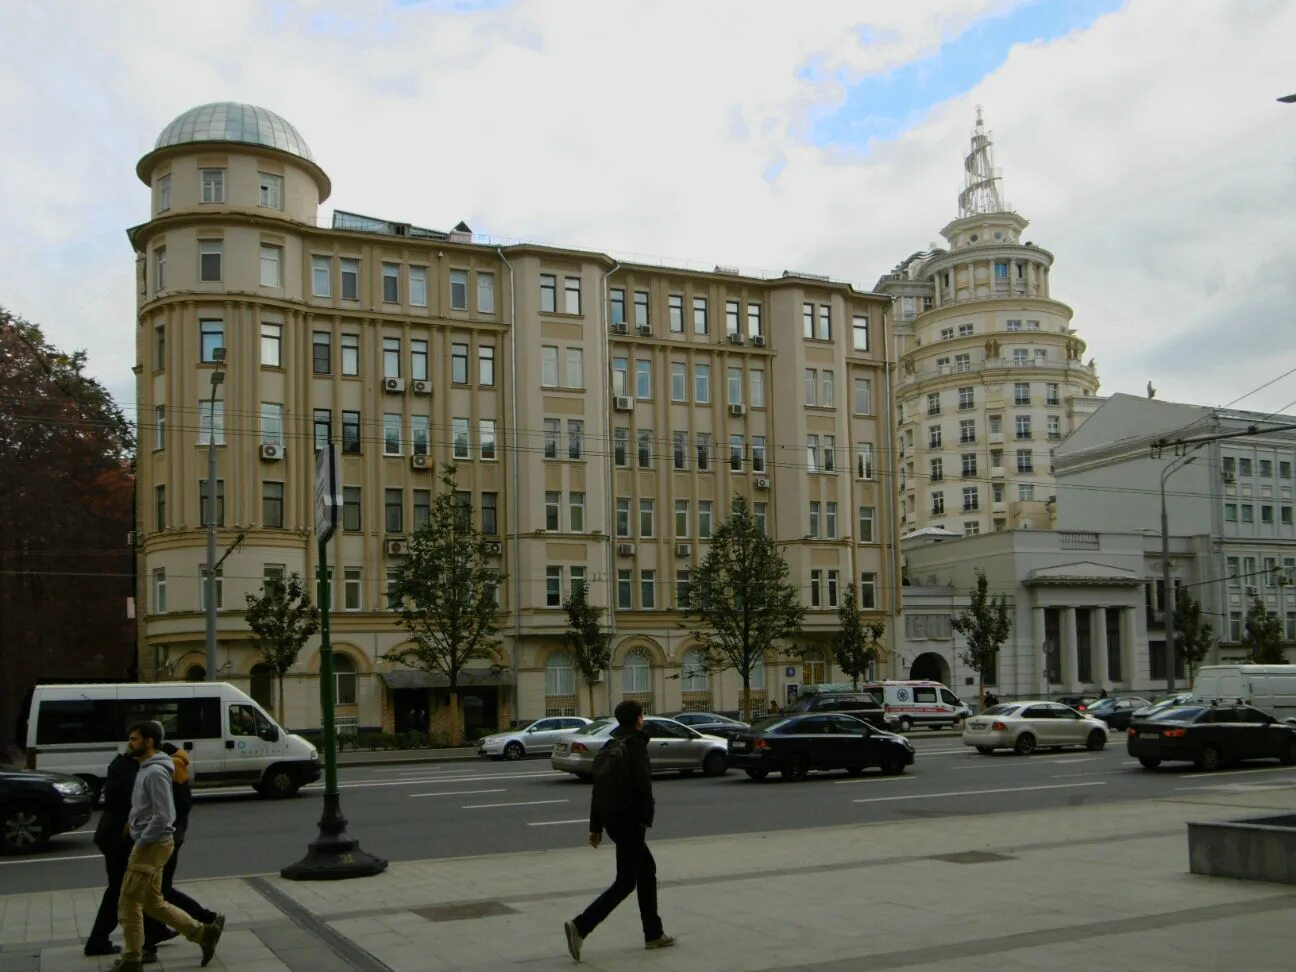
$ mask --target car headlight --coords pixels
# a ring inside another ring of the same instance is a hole
[[[310,754],[310,759],[313,761],[318,760],[319,757],[317,749],[311,749]]]
[[[61,781],[54,783],[54,788],[61,794],[65,796],[79,796],[87,793],[87,788],[84,782],[78,780]]]

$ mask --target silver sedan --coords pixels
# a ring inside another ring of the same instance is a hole
[[[1100,720],[1084,715],[1065,705],[1045,700],[1029,700],[995,705],[967,719],[962,737],[965,745],[976,747],[978,752],[988,755],[998,748],[1009,748],[1025,756],[1041,747],[1083,746],[1090,750],[1102,750],[1108,741],[1108,727]]]
[[[524,727],[502,733],[492,734],[481,739],[478,744],[478,756],[494,759],[517,760],[526,755],[551,753],[557,740],[564,738],[582,730],[592,722],[584,717],[565,716],[539,719]]]
[[[723,775],[728,770],[727,739],[701,734],[673,720],[657,716],[644,716],[644,730],[649,735],[648,751],[652,772],[678,771],[685,774],[700,770],[711,776]],[[617,722],[608,720],[594,723],[577,733],[556,742],[551,760],[554,769],[572,773],[581,778],[592,777],[594,756],[609,742]]]

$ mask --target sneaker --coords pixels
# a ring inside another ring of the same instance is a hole
[[[581,962],[581,949],[583,942],[583,937],[579,932],[574,922],[569,920],[565,922],[564,927],[569,952],[574,961]]]
[[[646,942],[645,949],[658,949],[670,947],[674,945],[676,941],[674,937],[663,933],[660,937]]]
[[[112,943],[107,941],[103,942],[87,941],[84,948],[84,954],[87,956],[98,956],[115,955],[121,953],[121,947]]]
[[[109,972],[143,972],[143,965],[141,960],[137,958],[125,957],[120,957],[111,967]]]
[[[200,941],[202,952],[201,966],[206,967],[214,956],[218,942],[221,936],[225,922],[225,917],[218,914],[213,922],[203,927]]]

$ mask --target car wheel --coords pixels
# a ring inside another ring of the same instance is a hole
[[[0,813],[0,850],[7,854],[28,854],[41,850],[47,845],[51,835],[48,813],[38,806],[22,803],[6,806]]]
[[[1138,758],[1140,763],[1145,769],[1155,769],[1162,763],[1161,759],[1155,757],[1143,756]]]
[[[994,752],[994,748],[989,746],[975,746],[977,752],[983,755],[990,755]]]
[[[1200,753],[1195,761],[1195,765],[1199,769],[1207,772],[1211,772],[1219,768],[1221,761],[1221,754],[1218,748],[1211,746],[1206,746]]]
[[[1292,741],[1285,749],[1280,757],[1281,762],[1285,765],[1291,765],[1296,764],[1296,741]]]
[[[749,768],[744,771],[751,779],[759,781],[766,779],[768,775],[768,771],[763,769],[753,769]]]
[[[894,754],[887,754],[882,758],[881,770],[882,774],[888,776],[894,776],[903,774],[905,768],[905,764],[903,760]]]
[[[1107,741],[1106,736],[1101,730],[1095,729],[1089,735],[1086,741],[1086,749],[1092,751],[1101,751],[1105,746]]]
[[[516,741],[512,741],[505,746],[502,755],[504,760],[513,761],[521,759],[524,754],[524,749],[522,745]]]
[[[300,786],[296,775],[288,766],[276,765],[266,771],[261,782],[256,788],[257,792],[267,798],[277,799],[290,797],[296,794]]]
[[[1032,734],[1027,732],[1019,736],[1014,745],[1014,751],[1019,755],[1029,755],[1035,751],[1037,744],[1036,739]]]
[[[898,724],[899,728],[902,733],[907,733],[911,731],[913,726],[912,720],[907,717],[901,717]]]
[[[790,782],[797,782],[802,781],[807,777],[809,770],[809,763],[803,756],[792,756],[786,762],[780,773],[783,779]]]
[[[704,760],[702,766],[703,771],[708,776],[717,776],[724,775],[727,770],[727,760],[724,754],[717,751],[708,754]]]

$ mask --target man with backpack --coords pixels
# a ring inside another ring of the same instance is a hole
[[[564,925],[569,952],[578,963],[583,941],[631,892],[636,890],[646,949],[671,947],[676,939],[665,934],[657,909],[656,864],[646,844],[646,830],[653,824],[654,804],[642,704],[625,699],[613,711],[618,724],[609,743],[595,756],[588,843],[597,850],[605,829],[616,846],[616,878],[613,884],[577,917]]]

